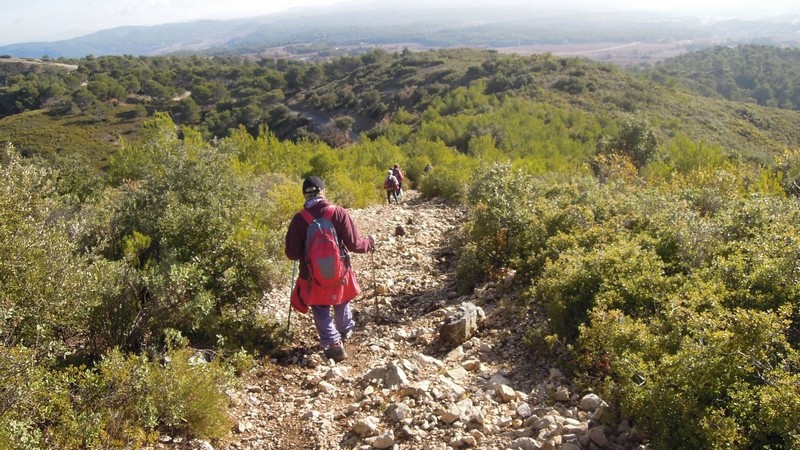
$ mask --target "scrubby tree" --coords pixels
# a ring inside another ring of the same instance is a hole
[[[164,114],[157,114],[148,124],[148,139],[143,147],[125,146],[109,166],[109,174],[117,188],[107,193],[99,207],[110,216],[101,216],[113,225],[109,235],[96,235],[107,229],[104,221],[83,239],[103,244],[94,249],[110,260],[123,261],[133,270],[126,273],[132,289],[121,292],[110,306],[146,304],[146,309],[133,308],[129,317],[122,315],[108,323],[124,323],[128,320],[130,335],[122,342],[131,347],[144,344],[148,335],[158,336],[160,330],[172,328],[204,340],[215,339],[218,335],[236,341],[232,328],[255,323],[258,317],[248,314],[240,315],[240,311],[250,310],[270,283],[267,262],[275,252],[264,248],[268,240],[257,244],[238,241],[238,233],[252,225],[247,222],[253,213],[245,209],[250,207],[244,181],[234,173],[228,155],[202,142],[198,133],[186,128],[184,138],[179,140],[175,124]],[[251,236],[264,230],[252,230],[247,234]]]
[[[197,103],[205,111],[209,110],[211,106],[224,99],[229,95],[227,90],[220,82],[205,82],[195,87],[192,92],[192,96]]]
[[[177,122],[184,123],[195,124],[199,122],[201,117],[200,112],[200,108],[191,96],[181,99],[176,109],[177,115],[178,113]]]
[[[81,87],[72,93],[72,101],[75,103],[82,113],[88,112],[93,105],[97,103],[97,97],[85,87]]]
[[[645,166],[655,155],[658,149],[659,144],[654,131],[651,127],[641,120],[626,120],[621,124],[619,132],[616,136],[609,138],[605,138],[598,143],[597,154],[603,155],[616,154],[628,157],[636,166],[640,168]]]
[[[345,115],[334,118],[335,127],[342,131],[345,135],[349,135],[355,123],[355,119],[350,116]]]

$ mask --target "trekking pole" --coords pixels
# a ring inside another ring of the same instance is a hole
[[[291,298],[294,288],[294,281],[295,273],[297,265],[297,261],[295,259],[292,266],[292,275],[290,281],[290,292],[289,311],[287,320],[286,335],[288,339],[290,329],[290,324],[292,311]]]
[[[375,322],[378,323],[378,308],[377,289],[376,278],[375,271],[376,273],[374,258],[374,246],[373,251],[370,253],[371,257],[372,273],[373,289],[373,293],[375,312]]]

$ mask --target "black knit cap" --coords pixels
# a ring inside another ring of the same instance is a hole
[[[302,186],[303,192],[305,194],[310,194],[317,193],[325,189],[324,181],[314,175],[305,179]]]

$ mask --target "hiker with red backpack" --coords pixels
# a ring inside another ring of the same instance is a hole
[[[404,179],[404,175],[398,164],[394,164],[393,168],[391,169],[393,174],[397,180],[397,193],[398,197],[403,195],[402,191],[402,187]]]
[[[384,180],[384,190],[386,190],[388,203],[390,206],[392,202],[392,198],[394,198],[395,204],[399,204],[398,196],[399,186],[399,182],[393,173],[394,172],[390,169],[387,174],[386,178]]]
[[[355,326],[349,302],[362,292],[351,266],[348,252],[363,253],[374,251],[374,237],[362,238],[347,210],[332,203],[324,197],[324,183],[320,178],[312,176],[304,180],[302,187],[305,200],[303,209],[294,216],[288,228],[285,240],[285,252],[288,259],[299,261],[299,275],[291,295],[291,307],[302,314],[311,309],[314,321],[325,356],[338,362],[348,358],[343,341],[350,337]]]

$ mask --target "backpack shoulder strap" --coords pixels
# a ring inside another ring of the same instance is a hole
[[[334,213],[335,213],[336,209],[335,205],[330,205],[323,209],[323,213],[321,217],[331,220]],[[309,224],[315,220],[315,218],[308,209],[304,208],[300,212],[300,214],[306,221]]]
[[[300,212],[300,214],[306,221],[309,225],[315,219],[313,216],[307,209],[303,208]]]

